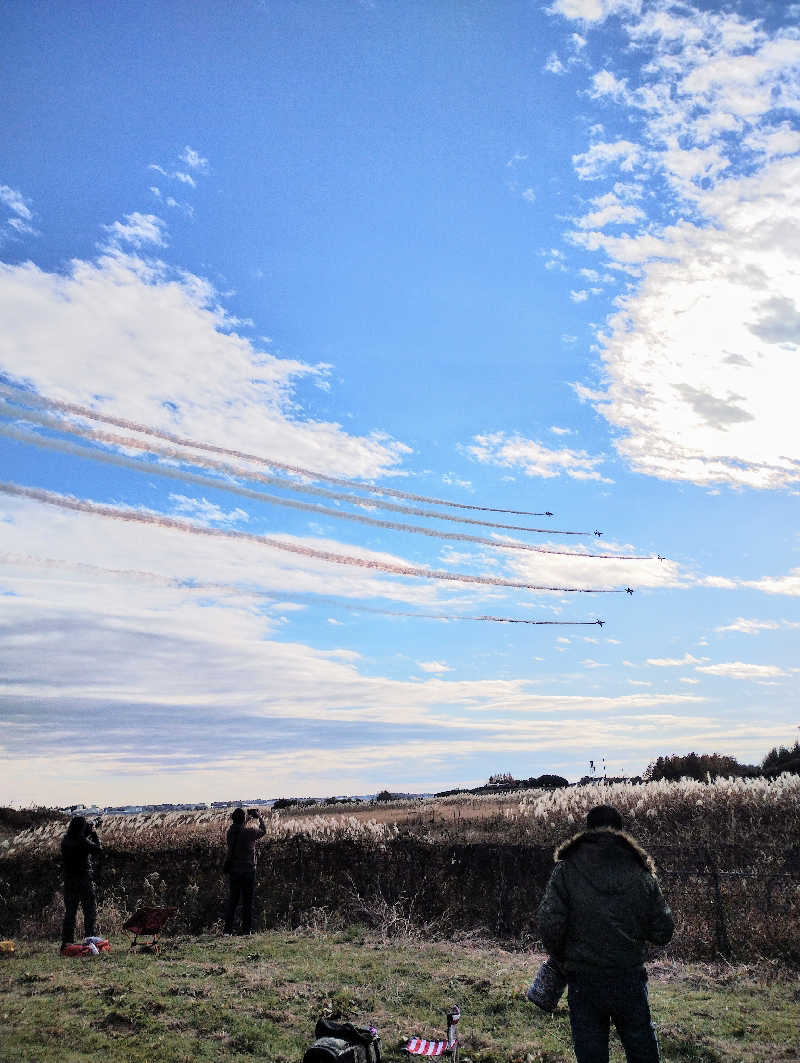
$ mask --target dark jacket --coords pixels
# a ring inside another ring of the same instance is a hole
[[[61,843],[61,851],[65,878],[80,878],[92,873],[92,854],[102,854],[102,847],[95,831],[90,831],[89,833],[77,836],[65,835]]]
[[[229,874],[239,874],[256,871],[256,844],[266,833],[266,828],[263,819],[259,818],[257,828],[249,826],[245,823],[241,824],[232,824],[229,828],[226,835],[227,853],[229,859],[228,870]]]
[[[665,946],[671,938],[674,928],[673,918],[656,879],[651,859],[632,837],[620,831],[605,828],[581,832],[558,848],[555,854],[556,863],[538,909],[538,925],[545,947],[563,966],[568,974],[593,971],[618,971],[640,967],[646,959],[648,943]]]

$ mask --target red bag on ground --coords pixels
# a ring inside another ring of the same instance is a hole
[[[83,942],[64,945],[61,949],[61,955],[72,957],[79,956],[94,956],[98,955],[102,952],[109,952],[111,949],[109,941],[107,939],[94,936],[94,937],[85,938]]]

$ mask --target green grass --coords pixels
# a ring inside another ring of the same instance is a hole
[[[272,1063],[299,1063],[312,1038],[315,1020],[322,1015],[374,1023],[380,1030],[387,1063],[408,1059],[397,1052],[403,1038],[413,1033],[441,1037],[446,1006],[460,1003],[463,1063],[558,1063],[573,1060],[565,1001],[552,1018],[542,1014],[521,996],[542,957],[506,951],[498,947],[384,940],[352,928],[334,934],[266,933],[247,938],[166,938],[158,955],[127,953],[127,940],[113,939],[114,952],[95,958],[61,959],[55,945],[19,944],[17,954],[0,959],[0,1062],[13,1063],[74,1063],[102,1059],[108,1063],[201,1063],[205,1061],[263,1060]],[[797,977],[778,967],[717,968],[662,963],[651,966],[651,1002],[665,1061],[698,1061],[702,1063],[771,1063],[800,1060]],[[614,1037],[612,1061],[625,1059]]]

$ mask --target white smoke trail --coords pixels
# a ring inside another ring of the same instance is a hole
[[[470,505],[411,493],[386,487],[380,487],[356,480],[331,476],[300,467],[240,451],[194,440],[125,419],[103,414],[84,406],[46,398],[28,390],[0,382],[0,391],[14,400],[37,406],[61,411],[154,437],[185,447],[228,456],[278,469],[291,474],[314,480],[319,480],[370,493],[401,498],[426,504],[446,506],[466,510],[528,516],[553,516],[550,512],[536,512]]]
[[[191,592],[195,591],[269,599],[277,604],[284,603],[318,606],[322,605],[337,609],[399,617],[445,621],[465,621],[519,624],[538,626],[602,626],[606,621],[539,620],[488,615],[477,615],[433,613],[370,606],[327,595],[273,592],[241,584],[177,579],[142,570],[115,569],[78,562],[27,555],[0,554],[0,564],[37,567],[73,571],[83,574],[121,577]]]
[[[4,402],[0,404],[0,417],[10,420],[22,420],[85,439],[136,450],[191,464],[237,477],[306,494],[311,494],[356,505],[366,506],[428,518],[503,530],[543,534],[588,536],[594,533],[540,528],[500,523],[433,511],[334,491],[309,484],[301,485],[293,481],[244,468],[170,447],[159,446],[147,440],[92,429],[74,422],[25,409],[21,414],[19,408]]]
[[[102,516],[121,521],[138,523],[180,531],[188,534],[256,543],[269,548],[321,561],[384,572],[393,575],[546,592],[573,593],[625,593],[621,588],[589,588],[545,586],[503,579],[496,577],[456,573],[388,562],[364,557],[339,554],[242,531],[206,527],[158,515],[90,502],[36,488],[9,483],[0,483],[0,492],[17,497],[21,497],[69,510]]]
[[[262,502],[390,530],[405,532],[441,539],[481,545],[495,548],[583,558],[590,557],[619,560],[652,560],[643,556],[578,553],[522,543],[518,541],[504,541],[457,532],[451,532],[377,518],[364,514],[350,513],[304,501],[272,495],[236,484],[161,464],[144,463],[126,456],[24,431],[8,426],[0,426],[0,434],[25,443],[139,472],[153,473],[183,482],[225,491]],[[0,416],[5,416],[5,411],[0,407]]]

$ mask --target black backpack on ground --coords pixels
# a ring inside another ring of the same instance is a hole
[[[342,1023],[320,1018],[315,1027],[315,1042],[306,1052],[303,1058],[303,1063],[381,1063],[381,1051],[380,1038],[369,1028],[356,1026],[351,1023]]]

